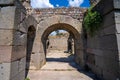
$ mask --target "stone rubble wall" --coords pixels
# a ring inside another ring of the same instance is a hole
[[[68,41],[68,36],[52,36],[54,37],[49,37],[49,44],[50,42],[49,46],[48,51],[56,50],[60,51],[64,51],[62,52],[67,51],[68,46],[67,39]]]
[[[86,8],[82,8],[72,7],[66,8],[62,7],[64,8],[50,8],[36,9],[30,9],[29,12],[31,12],[31,15],[35,16],[38,21],[42,21],[45,17],[46,18],[56,15],[63,15],[70,16],[75,19],[82,21],[83,19],[84,12],[86,11]]]

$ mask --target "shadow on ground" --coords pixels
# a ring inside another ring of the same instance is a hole
[[[82,73],[90,77],[94,80],[104,80],[102,79],[101,79],[93,73],[92,72],[89,68],[85,69],[81,68],[79,64],[78,66],[77,62],[76,64],[74,60],[74,55],[72,55],[68,56],[66,59],[66,57],[56,58],[46,58],[47,62],[56,62],[69,63],[70,67],[71,66],[81,73]]]

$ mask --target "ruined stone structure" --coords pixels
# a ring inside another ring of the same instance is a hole
[[[65,33],[64,35],[55,35],[47,37],[49,38],[49,40],[48,51],[51,52],[52,50],[56,50],[64,52],[65,51],[67,51],[68,47],[68,43],[67,43],[69,35],[69,33]]]
[[[92,38],[88,36],[89,37],[84,37],[84,33],[82,29],[82,24],[84,12],[86,11],[86,9],[78,8],[59,8],[51,9],[53,8],[47,9],[32,9],[29,4],[31,2],[28,0],[0,0],[0,80],[24,80],[26,71],[25,69],[27,68],[34,69],[40,69],[45,63],[46,62],[47,46],[46,47],[48,37],[51,32],[57,30],[62,29],[67,31],[72,35],[74,39],[75,57],[76,62],[82,66],[86,65],[99,76],[104,79],[107,80],[113,80],[120,79],[120,55],[119,51],[120,47],[119,35],[120,17],[120,5],[119,7],[120,1],[118,0],[101,0],[95,7],[95,9],[100,11],[103,16],[104,14],[104,19],[102,24],[102,28],[95,37]]]

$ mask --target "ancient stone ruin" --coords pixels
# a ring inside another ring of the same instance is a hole
[[[65,30],[73,37],[74,41],[74,51],[76,63],[77,63],[83,67],[84,68],[86,64],[96,75],[106,80],[119,80],[120,78],[120,52],[119,54],[120,48],[120,27],[119,29],[120,23],[120,0],[99,0],[93,5],[95,5],[95,9],[100,11],[103,16],[103,21],[101,26],[102,28],[97,34],[95,37],[91,37],[85,34],[82,23],[86,9],[84,8],[77,8],[73,7],[67,8],[58,8],[36,9],[32,9],[30,5],[30,0],[0,0],[0,80],[24,80],[25,78],[26,68],[29,69],[40,69],[46,62],[47,46],[47,42],[49,34],[53,31],[58,30],[60,29]]]

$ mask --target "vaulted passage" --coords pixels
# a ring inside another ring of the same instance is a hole
[[[95,79],[95,75],[91,73],[87,73],[90,75],[85,75],[84,71],[82,71],[82,67],[81,69],[80,65],[76,64],[78,60],[78,64],[83,60],[81,59],[83,55],[81,55],[82,49],[78,49],[78,45],[79,46],[83,44],[77,43],[81,41],[81,35],[80,33],[76,28],[69,24],[63,23],[56,23],[58,24],[54,24],[47,27],[43,33],[41,37],[41,46],[43,50],[43,52],[39,54],[43,55],[41,56],[40,56],[43,60],[41,62],[41,69],[37,71],[31,70],[29,72],[28,77],[32,80],[64,80],[77,80],[81,79],[86,80],[91,80]],[[55,36],[50,35],[52,31],[57,31],[59,30],[63,30],[67,31],[66,35],[62,34],[59,34],[59,33]],[[80,59],[81,61],[79,61]],[[57,43],[58,42],[60,43]],[[78,59],[79,57],[79,60]],[[84,73],[81,73],[82,72]]]
[[[73,45],[75,49],[75,52],[72,53],[75,53],[76,56],[76,51],[77,49],[76,48],[78,44],[76,43],[79,39],[80,42],[80,35],[78,31],[74,29],[71,25],[63,23],[58,23],[60,24],[55,24],[47,28],[42,36],[42,38],[41,38],[44,50],[45,56],[47,53],[47,51],[48,47],[52,47],[51,48],[53,47],[49,45],[50,43],[49,38],[49,34],[53,31],[55,31],[60,29],[68,31],[69,35],[68,33],[68,39],[66,36],[66,45],[63,43],[65,42],[61,43],[61,46],[62,45],[68,46],[66,47],[68,47],[66,50],[66,52],[68,48],[71,49],[72,51],[72,45],[71,44],[73,43],[69,43],[72,41],[73,38],[73,40],[75,44],[76,45]],[[57,44],[60,44],[60,43],[56,43],[56,45],[60,46]]]

